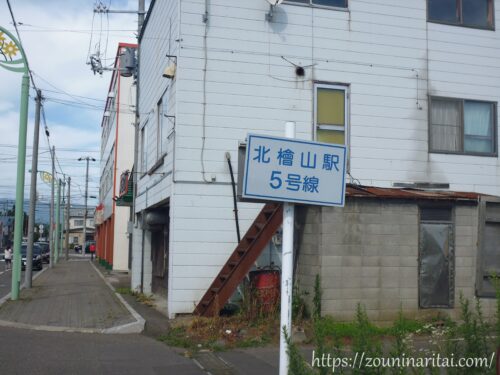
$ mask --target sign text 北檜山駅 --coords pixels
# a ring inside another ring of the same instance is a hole
[[[280,201],[307,204],[329,206],[344,206],[345,184],[346,146],[314,142],[295,139],[264,136],[251,134],[248,136],[243,187],[243,197],[252,199]]]

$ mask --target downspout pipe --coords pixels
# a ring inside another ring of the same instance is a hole
[[[236,185],[232,166],[231,161],[231,156],[229,152],[226,152],[225,156],[228,163],[229,171],[230,171],[231,181],[233,196],[233,203],[234,207],[233,211],[234,211],[235,220],[237,236],[238,243],[242,242],[241,241],[240,229],[239,224],[238,211],[237,200]]]

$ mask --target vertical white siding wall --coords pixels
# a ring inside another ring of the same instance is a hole
[[[351,0],[349,11],[285,4],[276,7],[273,22],[264,21],[269,8],[267,1],[209,0],[206,51],[204,47],[205,25],[202,20],[206,5],[204,0],[180,0],[180,20],[175,19],[177,1],[157,1],[144,34],[141,73],[141,117],[143,122],[149,117],[148,127],[155,124],[155,106],[163,91],[172,82],[162,80],[161,73],[166,65],[169,23],[181,26],[171,33],[180,40],[170,48],[178,57],[178,71],[170,93],[177,89],[175,144],[175,195],[171,204],[171,225],[169,299],[169,314],[191,311],[236,244],[232,207],[231,189],[225,153],[230,152],[236,170],[238,141],[243,141],[249,132],[283,135],[285,121],[296,121],[298,138],[311,139],[313,132],[313,82],[349,84],[350,166],[352,176],[365,184],[391,187],[394,182],[447,182],[453,190],[467,190],[500,195],[499,158],[428,154],[428,95],[435,95],[495,101],[500,100],[500,38],[498,32],[427,23],[425,0]],[[145,176],[139,183],[139,208],[144,208],[168,196],[169,186],[160,182],[149,189],[156,177]],[[256,215],[259,204],[240,204],[241,224],[243,234]],[[296,77],[293,64],[306,66],[306,77]],[[148,150],[154,155],[154,131],[149,131]],[[495,6],[498,24],[500,4],[497,0]],[[161,171],[170,171],[170,158]],[[203,182],[202,165],[207,179],[214,183]],[[207,57],[206,79],[204,83],[205,53]]]
[[[143,175],[155,165],[157,152],[157,135],[156,131],[157,117],[157,103],[167,89],[167,114],[175,117],[175,99],[176,81],[162,77],[164,70],[172,60],[165,55],[178,55],[178,41],[179,37],[178,18],[178,1],[171,1],[156,1],[152,12],[149,17],[145,31],[141,40],[140,63],[140,95],[139,99],[140,125],[148,127],[147,131],[148,139],[144,142],[147,150],[147,171],[139,171],[138,194],[136,205],[136,211],[140,211],[148,207],[166,199],[170,196],[171,184],[171,174],[173,166],[173,148],[174,132],[168,137],[167,152],[163,165],[156,169],[152,175]],[[171,129],[175,132],[175,119],[170,117]]]
[[[132,106],[135,106],[135,88],[132,77],[120,77],[120,90],[119,97],[120,111],[118,119],[118,139],[116,144],[117,150],[117,156],[114,167],[114,172],[116,176],[116,183],[113,197],[119,195],[121,173],[127,170],[131,170],[134,162],[134,140],[135,130],[134,126],[135,118]],[[130,216],[130,207],[125,207],[115,206],[114,234],[113,253],[113,270],[126,271],[128,269],[129,240],[127,230],[128,223]]]

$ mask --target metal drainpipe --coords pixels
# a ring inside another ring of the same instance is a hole
[[[234,212],[236,228],[238,244],[239,243],[241,242],[240,230],[239,226],[238,211],[237,200],[236,189],[236,185],[233,171],[231,161],[230,153],[226,151],[226,158],[228,163],[231,179],[232,188],[233,196],[233,202],[234,208],[233,212]]]
[[[144,214],[145,213],[141,214],[141,234],[142,232],[141,239],[141,277],[140,290],[142,294],[144,291],[144,244],[145,240],[144,233]]]

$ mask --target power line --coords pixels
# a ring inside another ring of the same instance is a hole
[[[48,81],[41,76],[39,74],[35,73],[36,76],[53,88],[68,96],[72,97],[74,100],[83,104],[89,104],[85,102],[80,100],[80,99],[73,95],[59,88]]]
[[[6,0],[13,23],[16,33],[16,34],[21,45],[22,50],[24,55],[26,66],[33,86],[36,91],[38,91],[37,87],[33,78],[33,77],[29,64],[28,58],[22,42],[21,36],[20,35],[12,8],[10,2],[10,0]]]

